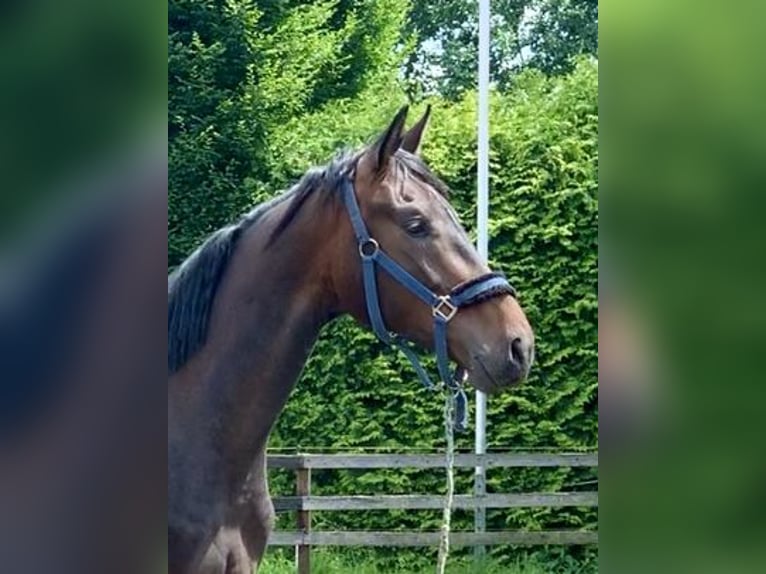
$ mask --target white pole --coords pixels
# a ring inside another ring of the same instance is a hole
[[[489,59],[490,37],[490,0],[479,0],[478,107],[478,136],[477,211],[477,249],[485,263],[488,259],[488,210],[489,188],[488,184],[489,168]],[[486,428],[487,396],[477,389],[476,399],[475,450],[476,454],[485,454],[487,445]],[[486,475],[484,466],[476,466],[475,471],[475,495],[482,498],[486,493]],[[480,507],[475,510],[475,532],[484,532],[486,528],[486,510]],[[477,546],[474,551],[477,557],[483,556],[485,552],[484,546]]]

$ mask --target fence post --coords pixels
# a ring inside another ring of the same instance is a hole
[[[484,466],[476,467],[475,475],[474,496],[477,502],[483,502],[486,495],[486,470]],[[474,532],[478,534],[486,532],[486,508],[481,504],[477,504],[474,510]],[[473,549],[475,560],[480,562],[485,558],[486,552],[486,547],[482,545],[476,545]]]
[[[310,468],[300,468],[296,470],[296,496],[310,496],[311,488],[311,472]],[[310,546],[301,544],[296,547],[296,552],[297,574],[310,574],[311,569],[310,562]],[[310,511],[300,509],[297,513],[297,529],[305,534],[311,532],[311,516]]]

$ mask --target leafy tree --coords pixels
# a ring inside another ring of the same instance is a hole
[[[598,55],[598,0],[540,0],[532,4],[535,14],[531,19],[529,29],[522,42],[529,50],[530,56],[526,64],[550,74],[560,74],[570,71],[573,66],[573,57],[581,54]]]
[[[248,87],[252,84],[251,63],[257,59],[256,37],[252,26],[261,13],[249,3],[220,0],[171,0],[168,5],[168,45],[169,233],[168,256],[170,265],[176,264],[208,233],[243,210],[248,202],[247,192],[242,183],[245,177],[256,173],[265,133],[257,107],[248,96]]]
[[[475,87],[476,83],[478,55],[479,8],[477,0],[437,0],[433,2],[414,2],[407,27],[417,38],[417,48],[406,63],[405,71],[408,82],[408,89],[413,96],[438,93],[452,99],[459,97],[462,93]],[[490,50],[490,66],[495,78],[505,77],[520,49],[517,31],[527,0],[497,0],[492,3],[492,36]]]
[[[516,75],[525,68],[536,68],[550,74],[564,73],[572,69],[574,56],[582,54],[597,55],[598,41],[598,0],[494,0],[491,4],[490,68],[492,81],[505,90]],[[477,79],[479,0],[437,0],[433,2],[414,2],[407,26],[410,33],[418,39],[416,49],[407,59],[404,68],[410,95],[415,98],[437,93],[451,99],[457,99],[462,93],[475,87]]]
[[[390,80],[395,78],[401,43],[402,23],[408,9],[407,0],[377,0],[254,3],[248,0],[170,0],[168,8],[169,98],[169,266],[177,265],[207,234],[232,219],[283,181],[272,177],[270,170],[282,150],[274,147],[271,134],[286,123],[339,98],[353,98],[364,89],[390,92]]]

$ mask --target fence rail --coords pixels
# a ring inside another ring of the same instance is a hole
[[[311,531],[311,513],[315,511],[350,511],[395,509],[414,510],[443,509],[444,496],[423,494],[316,496],[311,494],[311,471],[347,469],[432,469],[445,467],[445,457],[441,454],[314,454],[278,455],[268,455],[268,467],[294,470],[296,475],[296,496],[274,497],[276,511],[297,511],[297,531],[274,531],[268,542],[274,546],[296,546],[297,574],[310,574],[310,547],[315,546],[380,546],[403,547],[437,546],[439,542],[440,532],[344,531]],[[496,493],[477,496],[472,494],[455,496],[454,508],[472,510],[492,508],[553,507],[598,507],[598,492],[536,492],[532,493]],[[586,545],[599,543],[597,531],[580,530],[534,531],[504,530],[480,532],[451,532],[449,541],[456,546],[478,546],[504,544],[517,545]],[[455,468],[495,468],[598,467],[598,453],[511,453],[459,454],[455,455]]]
[[[273,468],[294,469],[384,469],[411,468],[417,469],[444,468],[445,458],[443,454],[297,454],[295,455],[268,455],[268,465]],[[461,453],[455,454],[455,468],[472,468],[477,466],[510,468],[529,467],[598,467],[598,453],[527,453],[505,452],[481,454]]]
[[[444,495],[354,495],[350,496],[295,496],[275,497],[273,501],[277,511],[322,511],[379,510],[394,509],[415,510],[442,509],[444,505]],[[558,507],[598,506],[597,492],[572,492],[565,493],[488,494],[482,497],[471,495],[454,495],[454,508],[459,509],[492,508]]]
[[[272,535],[273,539],[269,544],[283,546],[365,546],[410,547],[438,546],[441,534],[437,532],[391,532],[369,531],[327,531],[323,532],[277,532]],[[523,545],[581,545],[596,544],[598,540],[597,533],[592,531],[490,531],[478,533],[474,532],[450,532],[450,545],[457,546],[494,545],[502,544]]]

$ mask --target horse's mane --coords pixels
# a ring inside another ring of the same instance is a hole
[[[168,370],[170,375],[179,370],[205,343],[214,300],[219,286],[244,231],[257,224],[264,214],[286,201],[291,202],[271,236],[270,243],[290,224],[309,195],[329,181],[339,178],[340,171],[349,161],[350,155],[344,154],[334,159],[327,167],[311,169],[290,189],[281,195],[258,205],[234,223],[217,230],[172,273],[168,280]]]
[[[337,155],[328,165],[310,170],[289,190],[281,195],[257,206],[238,221],[215,232],[170,275],[168,282],[168,369],[170,375],[179,370],[205,343],[214,300],[219,286],[243,232],[257,223],[265,213],[286,201],[290,201],[287,209],[271,233],[268,244],[272,244],[294,221],[308,197],[318,190],[328,191],[328,197],[334,197],[342,179],[356,163],[360,154],[344,151]],[[418,157],[400,150],[396,154],[398,168],[426,182],[442,195],[447,195],[447,187],[433,175]]]
[[[448,196],[448,187],[434,175],[419,157],[399,149],[395,155],[397,169],[402,177],[412,176],[426,183],[444,197]],[[355,165],[360,155],[342,151],[323,171],[315,170],[308,173],[307,177],[321,180],[321,188],[327,190],[337,190],[341,180]],[[319,185],[299,185],[287,211],[273,232],[270,242],[274,241],[293,221],[311,192],[320,187]]]
[[[168,369],[170,375],[181,368],[189,359],[205,342],[212,307],[216,292],[243,231],[255,224],[265,212],[284,200],[284,195],[257,206],[237,222],[219,229],[209,236],[168,278]]]
[[[337,154],[327,166],[310,170],[293,190],[291,203],[272,233],[269,241],[270,245],[285,231],[296,218],[307,198],[315,191],[321,189],[328,191],[333,191],[338,189],[342,178],[353,168],[358,158],[358,154],[346,151]]]

